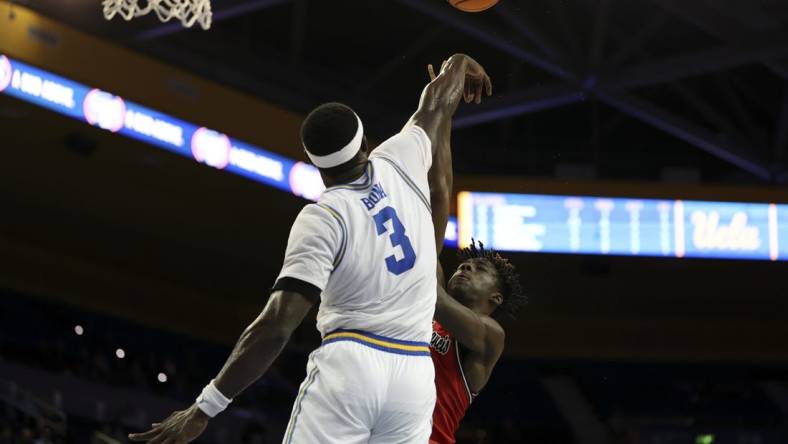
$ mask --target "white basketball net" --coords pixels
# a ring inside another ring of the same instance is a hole
[[[201,27],[206,30],[210,28],[212,16],[210,0],[102,0],[104,17],[108,20],[112,19],[116,14],[127,20],[144,15],[154,11],[162,22],[166,22],[174,18],[180,20],[184,27],[192,27],[195,22],[199,22]]]

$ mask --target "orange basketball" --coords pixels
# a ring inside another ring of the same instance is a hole
[[[460,10],[466,12],[480,12],[488,9],[497,4],[499,0],[447,0],[451,5]]]

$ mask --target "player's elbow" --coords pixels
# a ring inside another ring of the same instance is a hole
[[[505,342],[505,330],[497,323],[492,324],[488,323],[484,326],[486,331],[485,338],[485,349],[489,354],[497,359],[500,355],[502,353]]]
[[[257,345],[264,344],[286,344],[289,340],[293,330],[289,328],[284,324],[279,322],[270,322],[265,325],[262,323],[254,323],[247,328],[242,334],[241,338],[241,342],[248,345],[249,348],[253,348]]]
[[[466,347],[480,353],[491,353],[497,355],[502,351],[505,340],[505,331],[498,325],[492,325],[484,320],[481,320],[475,328],[469,331],[464,344]]]
[[[287,343],[290,339],[295,328],[289,326],[289,324],[285,323],[276,323],[270,330],[264,333],[265,337],[270,341],[274,343],[281,344]]]

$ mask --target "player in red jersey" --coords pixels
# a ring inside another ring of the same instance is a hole
[[[430,349],[435,368],[437,399],[433,415],[433,429],[429,444],[453,444],[459,424],[474,398],[486,384],[503,350],[505,334],[499,320],[507,315],[512,316],[525,300],[515,268],[506,258],[474,241],[471,246],[460,251],[461,264],[445,284],[442,267],[438,264],[438,295]],[[429,173],[432,212],[438,255],[442,249],[450,204],[453,175],[450,149],[440,149]],[[471,78],[466,80],[464,95],[466,103],[481,100],[482,88]],[[450,144],[450,126],[444,129],[441,143]],[[432,81],[437,77],[430,64],[428,71]],[[450,63],[451,59],[443,63],[442,70]]]
[[[508,260],[497,253],[475,243],[458,253],[463,261],[446,284],[445,289],[439,285],[437,303],[431,343],[431,353],[435,368],[437,400],[433,415],[433,430],[430,440],[430,444],[454,444],[456,431],[472,401],[486,384],[503,350],[504,344],[504,331],[499,321],[503,316],[512,315],[525,299],[514,267]]]

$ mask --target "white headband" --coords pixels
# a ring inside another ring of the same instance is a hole
[[[363,126],[359,117],[355,114],[358,124],[357,132],[351,141],[341,149],[325,156],[321,156],[310,153],[308,147],[304,146],[308,156],[313,164],[320,168],[330,168],[338,166],[352,159],[357,154],[361,147],[361,143],[363,136]]]

